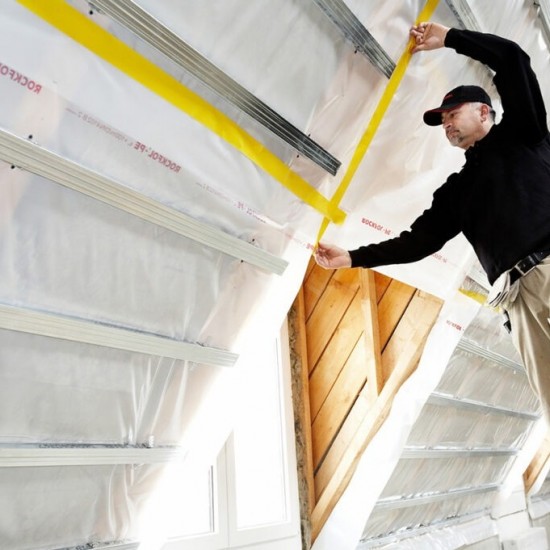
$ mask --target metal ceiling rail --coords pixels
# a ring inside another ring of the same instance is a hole
[[[200,244],[214,249],[279,275],[286,269],[288,262],[240,239],[164,205],[140,193],[26,140],[0,129],[0,159],[100,201],[195,241]]]
[[[137,331],[110,326],[91,321],[87,321],[56,314],[42,312],[26,308],[0,304],[0,328],[15,331],[123,350],[217,366],[233,366],[238,359],[238,355],[228,351],[185,342]]]
[[[519,452],[515,449],[503,449],[481,448],[444,448],[440,447],[436,448],[429,448],[405,447],[400,459],[428,459],[451,458],[466,458],[489,457],[509,457],[516,456]]]
[[[513,369],[515,371],[525,374],[525,368],[520,364],[514,361],[492,351],[486,349],[473,342],[463,339],[459,341],[456,349],[462,350],[487,359],[501,366]]]
[[[374,38],[350,9],[343,0],[312,0],[323,12],[329,19],[339,29],[346,39],[352,43],[354,47],[368,58],[370,62],[388,78],[390,78],[395,68],[395,63],[381,46]]]
[[[481,28],[470,7],[467,0],[446,0],[447,4],[462,28],[481,32]]]
[[[0,446],[0,468],[13,467],[35,467],[68,466],[124,465],[170,463],[183,462],[185,455],[182,449],[170,448],[120,447],[107,446],[103,447],[98,446],[90,447],[83,446],[71,447],[14,447]]]
[[[383,510],[410,507],[433,503],[451,499],[497,491],[501,487],[497,484],[488,484],[482,486],[459,489],[454,489],[449,491],[433,493],[426,495],[421,495],[406,497],[393,497],[378,500],[374,508],[376,510]]]
[[[480,511],[459,516],[448,520],[439,521],[413,529],[408,529],[380,537],[371,539],[367,538],[363,538],[357,548],[357,550],[363,550],[385,546],[391,543],[395,543],[402,540],[421,536],[428,533],[432,533],[437,530],[441,530],[448,527],[453,527],[465,523],[471,522],[484,517],[486,513],[485,511]],[[493,523],[488,524],[492,526]],[[490,522],[493,520],[487,520]]]
[[[534,0],[533,3],[537,10],[537,13],[542,25],[543,33],[548,46],[550,49],[550,3],[546,0]]]
[[[67,547],[56,549],[59,550],[125,550],[139,550],[141,543],[139,542],[129,541],[127,542],[99,543],[97,542],[83,543],[85,544],[72,547]]]
[[[458,398],[436,392],[434,392],[429,396],[427,403],[439,406],[450,406],[455,408],[468,409],[475,409],[481,412],[525,419],[525,420],[534,421],[538,420],[540,418],[537,414],[521,412],[511,409],[496,406],[485,403],[463,398]]]
[[[89,4],[100,12],[104,13],[142,39],[202,82],[224,99],[261,124],[279,138],[299,152],[333,175],[335,175],[341,163],[327,151],[222,71],[185,42],[158,20],[132,0],[91,0]]]

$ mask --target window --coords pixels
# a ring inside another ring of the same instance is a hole
[[[239,374],[242,378],[243,393],[238,398],[239,407],[233,433],[220,454],[216,465],[204,465],[193,467],[186,465],[170,465],[171,483],[181,488],[172,504],[168,524],[170,541],[164,545],[163,550],[209,550],[236,549],[253,544],[255,549],[261,549],[263,543],[270,541],[281,541],[281,550],[301,549],[292,408],[290,396],[290,383],[288,337],[286,325],[276,343],[258,344],[246,364],[239,364]]]

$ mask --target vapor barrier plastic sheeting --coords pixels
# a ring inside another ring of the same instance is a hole
[[[454,325],[464,336],[450,358],[433,395],[429,397],[413,427],[406,442],[408,452],[399,461],[381,494],[379,504],[368,521],[364,538],[373,544],[379,537],[398,537],[407,533],[411,535],[421,526],[425,529],[440,522],[489,510],[509,489],[508,484],[524,471],[532,451],[533,434],[540,439],[533,429],[539,416],[527,406],[535,407],[526,376],[520,369],[504,365],[511,361],[510,357],[492,355],[488,342],[495,343],[495,335],[499,334],[499,343],[510,339],[510,335],[501,331],[501,321],[497,313],[481,307],[468,325]],[[493,391],[497,391],[497,400],[503,396],[498,392],[500,383],[512,385],[521,400],[510,399],[502,405],[505,410],[498,410],[493,398]],[[489,355],[483,356],[465,352],[461,348],[467,334],[471,346]],[[532,450],[522,454],[522,449],[530,446]],[[450,549],[454,543],[452,537],[448,541]],[[444,451],[446,456],[438,456],[438,451]],[[414,459],[415,450],[422,454]]]
[[[380,499],[405,497],[413,495],[427,495],[438,492],[445,492],[460,489],[465,489],[475,486],[487,485],[493,483],[495,479],[502,479],[506,471],[510,456],[485,456],[473,457],[434,458],[411,458],[401,459],[380,496]]]
[[[182,433],[181,417],[184,410],[188,366],[181,361],[4,330],[0,330],[0,444],[47,443],[82,443],[128,445],[147,444],[152,436],[154,445],[176,445],[181,441]]]
[[[146,333],[243,352],[256,331],[274,335],[295,296],[310,253],[310,242],[321,216],[213,134],[42,21],[12,0],[3,4],[0,25],[0,87],[4,108],[0,109],[0,127],[188,215],[285,259],[291,264],[282,277],[272,275],[50,181],[1,162],[2,194],[0,202],[0,302]],[[47,444],[181,445],[185,452],[210,460],[217,454],[231,428],[232,409],[241,390],[231,370],[4,330],[0,331],[1,442],[6,445]],[[0,477],[14,481],[2,483],[0,546],[16,550],[40,547],[58,548],[137,537],[140,504],[152,494],[157,477],[135,474],[161,467],[101,467],[18,468],[0,471]],[[70,522],[62,511],[71,510]]]
[[[19,109],[1,111],[0,122],[3,127],[22,137],[32,136],[34,142],[198,219],[262,247],[265,234],[268,250],[283,255],[286,242],[296,233],[296,223],[290,226],[294,214],[308,233],[308,210],[290,192],[261,172],[246,158],[192,119],[19,6],[9,4],[14,18],[5,17],[1,38],[4,48],[0,85],[7,101]],[[15,81],[22,76],[41,87],[31,90]],[[61,47],[64,55],[58,58]]]
[[[363,539],[386,536],[399,530],[404,524],[413,528],[434,525],[450,517],[459,517],[469,513],[489,511],[494,499],[494,492],[483,493],[449,498],[440,501],[422,504],[410,507],[374,510],[363,533]],[[453,541],[449,543],[448,549],[456,548]]]
[[[496,311],[488,306],[481,309],[479,314],[476,318],[476,323],[467,328],[464,337],[464,342],[473,342],[483,349],[489,350],[495,354],[499,355],[519,365],[522,365],[520,356],[515,348],[509,334],[504,327],[505,320],[503,315],[498,314],[499,322],[495,322]]]
[[[528,384],[526,375],[523,370],[517,370],[506,365],[500,364],[492,359],[483,357],[467,351],[457,350],[449,362],[444,376],[437,388],[437,392],[485,403],[497,407],[509,408],[512,404],[515,410],[538,415],[539,409],[538,399]]]
[[[372,548],[379,550],[414,550],[438,548],[440,550],[452,550],[490,539],[494,541],[492,548],[501,548],[496,527],[489,515],[474,519],[467,520],[463,523],[452,522],[423,528],[418,535],[411,538],[390,537],[389,541],[384,542],[380,541],[380,545],[372,545],[368,542],[358,546],[358,550],[366,550]]]
[[[0,468],[0,484],[3,489],[0,495],[0,528],[2,547],[11,550],[51,549],[75,547],[90,543],[106,543],[136,538],[139,534],[139,527],[134,519],[144,507],[148,494],[154,487],[159,478],[160,466],[75,466],[32,468]]]
[[[0,301],[247,353],[247,343],[259,333],[274,335],[298,290],[322,217],[215,134],[30,13],[14,0],[5,0],[0,21],[0,127],[111,178],[158,201],[287,260],[290,266],[282,277],[274,276],[48,181],[1,162],[2,194],[0,202]],[[131,353],[2,331],[2,442],[106,442],[179,441],[187,451],[213,458],[231,427],[232,402],[245,390],[231,371]],[[337,178],[327,176],[225,105],[226,110],[330,199],[383,91],[386,80],[327,23],[314,4],[233,1],[213,11],[204,3],[143,2],[199,51],[344,161]],[[463,74],[451,52],[415,57],[343,205],[351,213],[338,239],[353,246],[400,231],[423,209],[441,175],[461,160],[444,158],[441,135],[420,125],[421,113],[449,89],[455,69]],[[0,507],[4,521],[2,545],[18,550],[49,544],[54,548],[134,536],[141,501],[150,493],[157,467],[22,468],[0,471],[5,486]],[[351,535],[355,546],[367,515],[398,457],[398,450],[439,373],[449,348],[459,335],[454,325],[467,325],[474,305],[462,305],[435,329],[436,358],[426,358],[437,372],[409,381],[403,402],[395,401],[391,433],[382,429],[379,441],[393,451],[364,506],[351,506],[362,520],[328,548],[343,548]],[[422,8],[423,1],[371,3],[356,9],[390,55],[396,59],[407,43],[407,30]],[[457,242],[452,251],[394,274],[440,296],[459,286],[469,248]],[[118,35],[186,84],[194,80],[102,15],[91,14],[88,2],[73,0],[80,11]],[[498,26],[508,19],[525,35],[526,20],[518,0],[490,18]],[[538,67],[546,67],[536,49],[537,33],[529,34],[529,46]],[[451,23],[450,12],[441,1],[435,18]],[[70,522],[59,510],[72,510]],[[365,458],[369,471],[374,451]]]
[[[526,430],[531,424],[532,420],[520,417],[498,414],[473,408],[465,408],[448,403],[444,405],[428,403],[424,407],[418,421],[411,432],[408,444],[413,446],[424,445],[431,447],[438,445],[449,447],[461,446],[468,448],[482,447],[501,448],[519,448],[527,437]]]

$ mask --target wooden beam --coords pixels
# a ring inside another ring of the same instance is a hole
[[[312,428],[313,448],[313,458],[314,468],[317,468],[330,447],[340,428],[344,422],[366,381],[365,362],[366,364],[365,347],[363,342],[360,338],[335,382],[334,386],[331,390],[313,422]]]
[[[297,458],[299,483],[300,511],[303,544],[304,548],[309,548],[311,541],[311,516],[315,503],[315,497],[310,408],[309,395],[309,377],[307,361],[307,346],[305,320],[305,311],[303,289],[301,288],[289,314],[289,330],[292,376],[292,388],[295,425]]]
[[[368,400],[373,402],[381,392],[384,381],[382,366],[381,350],[379,328],[376,286],[374,272],[368,269],[360,269],[359,272],[361,301],[362,305],[364,330],[364,337],[366,352],[366,371]]]
[[[358,388],[362,395],[363,399],[356,400],[350,413],[343,424],[336,438],[332,441],[330,449],[323,449],[317,443],[323,442],[323,435],[317,438],[314,429],[313,436],[315,441],[314,448],[314,464],[316,471],[315,489],[318,496],[322,493],[339,462],[343,453],[352,439],[359,424],[373,402],[374,393],[367,383],[364,389]],[[390,328],[387,319],[382,323],[387,327],[380,339],[380,346],[383,350],[380,368],[382,374],[379,379],[383,385],[388,378],[392,370],[396,352],[400,348],[389,338],[395,335],[398,342],[402,342],[401,333],[406,340],[411,331],[406,325],[406,321],[410,318],[413,324],[415,320],[409,316],[403,318],[403,313],[411,303],[411,296],[415,293],[415,289],[399,282],[389,281],[378,305],[379,318],[381,311],[391,311],[392,307],[399,311],[401,317],[394,321],[395,325]],[[365,366],[356,367],[363,373]],[[323,464],[319,463],[316,459],[323,459]],[[317,337],[316,333],[311,333],[313,338]],[[321,422],[318,427],[325,427]],[[405,323],[399,328],[401,322]],[[319,450],[323,451],[320,455]],[[389,314],[394,318],[393,314]]]
[[[359,286],[354,269],[339,269],[334,273],[306,323],[307,334],[313,334],[314,338],[309,339],[307,348],[308,354],[308,363],[310,372],[314,369],[320,357],[331,338],[358,290]]]
[[[376,291],[377,303],[379,303],[390,284],[392,280],[391,278],[375,271],[374,274],[376,287]]]
[[[381,300],[378,307],[380,335],[380,344],[382,349],[384,349],[399,322],[410,303],[416,290],[415,288],[396,280],[392,280]],[[385,379],[387,379],[387,373],[385,373]]]
[[[425,341],[436,319],[442,304],[441,300],[421,292],[417,292],[405,314],[406,320],[400,324],[404,333],[408,333],[408,338],[405,342],[395,364],[393,365],[392,374],[374,404],[362,419],[356,430],[353,438],[338,462],[323,492],[319,497],[312,515],[312,537],[315,539],[347,486],[365,449],[388,415],[395,395],[403,383],[415,369],[422,352]]]
[[[529,495],[529,493],[543,471],[547,471],[548,462],[550,459],[550,434],[547,434],[532,460],[523,475],[525,489],[525,493]]]
[[[326,270],[317,265],[313,259],[309,262],[307,277],[303,285],[304,293],[305,315],[306,322],[307,321],[317,305],[319,300],[323,294],[330,280],[335,273],[333,270]]]
[[[311,371],[310,386],[311,415],[314,420],[337,380],[347,361],[363,332],[363,317],[360,294],[357,293],[335,330],[317,363]],[[313,331],[309,333],[312,338],[318,338],[317,334]]]

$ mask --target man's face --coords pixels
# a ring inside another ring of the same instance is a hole
[[[466,149],[472,145],[479,139],[482,128],[482,118],[480,104],[472,103],[465,103],[442,113],[442,126],[451,145]]]

